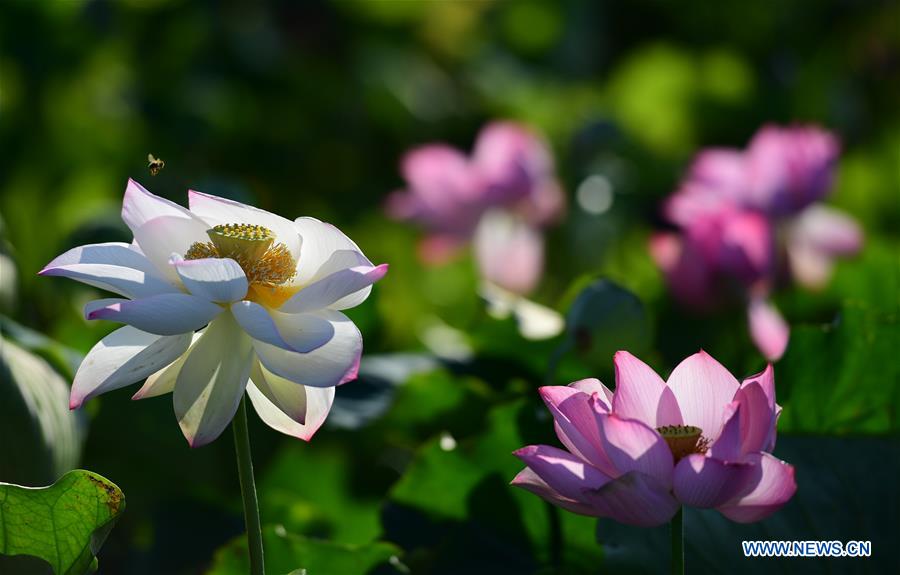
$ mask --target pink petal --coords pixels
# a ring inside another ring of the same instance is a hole
[[[746,151],[747,165],[746,176],[753,206],[779,215],[794,213],[824,196],[830,189],[833,171],[839,152],[839,143],[832,134],[813,126],[796,126],[784,127],[768,125],[761,128],[754,136]]]
[[[774,447],[776,418],[774,405],[770,405],[765,392],[759,382],[755,381],[743,383],[734,400],[740,404],[740,424],[742,439],[742,453],[753,453],[761,451],[771,451]]]
[[[557,436],[570,452],[589,462],[608,475],[615,475],[615,469],[603,451],[596,415],[591,402],[591,396],[571,387],[559,386],[546,386],[539,389],[542,398],[554,417]]]
[[[528,295],[536,286],[540,279],[544,261],[544,244],[543,235],[535,228],[513,213],[504,211],[492,210],[482,217],[475,232],[474,245],[476,261],[482,278],[518,295]]]
[[[584,515],[594,515],[592,507],[585,503],[564,497],[554,490],[532,470],[527,467],[519,472],[510,484],[524,489],[537,495],[543,499],[555,505],[572,512]]]
[[[839,256],[849,256],[858,252],[863,242],[863,234],[857,223],[844,213],[825,206],[814,205],[803,211],[792,223],[788,232],[787,248],[792,275],[800,284],[814,289],[823,287],[830,277],[834,259]]]
[[[770,408],[775,409],[776,405],[776,400],[774,374],[774,368],[770,362],[763,371],[759,373],[746,378],[742,383],[742,387],[747,385],[753,382],[757,382],[761,387],[766,396]]]
[[[681,503],[694,507],[707,508],[717,507],[730,500],[744,488],[754,471],[754,466],[749,463],[727,462],[701,454],[691,454],[680,461],[675,467],[673,485],[675,495]]]
[[[711,264],[693,239],[674,234],[656,234],[651,240],[650,248],[651,254],[665,275],[667,282],[675,297],[682,302],[697,309],[703,309],[709,306],[715,295],[713,270]]]
[[[801,212],[793,221],[791,229],[791,241],[808,244],[830,256],[845,255],[852,255],[858,252],[863,242],[862,231],[854,219],[841,211],[822,205],[814,205]]]
[[[603,450],[620,476],[621,475],[635,470],[654,478],[667,488],[671,486],[673,465],[672,453],[663,438],[655,431],[640,421],[623,419],[615,415],[597,414]]]
[[[675,397],[658,374],[645,363],[626,351],[617,351],[614,357],[616,377],[616,388],[612,404],[613,412],[624,418],[635,419],[653,427],[659,427],[665,425],[677,425],[683,422]]]
[[[676,397],[683,419],[683,424],[699,427],[705,437],[713,441],[718,437],[723,422],[722,418],[723,410],[732,400],[739,386],[733,375],[718,362],[703,350],[682,361],[672,372],[667,383]]]
[[[568,387],[581,391],[591,396],[598,393],[599,400],[604,406],[607,412],[611,411],[613,392],[608,389],[598,378],[587,378],[570,383]]]
[[[794,494],[797,488],[794,467],[767,453],[760,453],[748,459],[754,464],[754,473],[741,493],[725,504],[718,507],[718,511],[731,520],[742,523],[748,523],[758,521],[767,517],[782,507]]]
[[[462,235],[470,234],[484,208],[486,189],[476,171],[470,166],[467,157],[457,150],[443,144],[430,144],[415,149],[407,153],[401,163],[401,171],[410,187],[405,200],[392,199],[394,214],[417,220],[432,231]]]
[[[468,159],[461,151],[443,144],[428,144],[412,150],[405,155],[401,162],[401,173],[410,185],[415,194],[432,207],[440,206],[450,199],[476,196],[479,191],[472,186],[473,180]]]
[[[599,488],[613,479],[575,456],[560,449],[544,445],[531,445],[515,451],[514,455],[520,459],[557,493],[566,498],[577,501],[584,501],[583,495],[586,490]]]
[[[735,401],[725,407],[721,432],[718,437],[711,443],[707,455],[725,462],[739,461],[743,454],[742,449],[743,440],[741,423],[743,419],[741,412],[741,403]]]
[[[537,226],[548,226],[561,220],[565,213],[566,207],[566,197],[559,183],[554,179],[547,179],[543,183],[535,185],[527,201],[517,207],[530,223]]]
[[[721,231],[718,240],[722,268],[747,284],[749,284],[770,274],[775,264],[775,256],[773,236],[773,230],[767,217],[757,212],[747,212],[739,211],[720,219]]]
[[[701,181],[708,186],[732,191],[734,198],[745,185],[745,162],[744,155],[741,151],[727,148],[709,148],[698,153],[689,171],[689,178]]]
[[[494,122],[483,128],[477,139],[473,154],[473,162],[488,184],[488,193],[492,204],[507,204],[526,197],[547,179],[553,177],[553,164],[552,157],[543,141],[523,126],[512,122]]]
[[[773,361],[780,359],[786,348],[789,340],[790,328],[787,323],[775,307],[767,300],[755,298],[750,302],[748,309],[748,319],[751,337],[755,345],[768,360]]]
[[[635,471],[626,474],[596,489],[585,491],[584,497],[594,510],[593,515],[608,517],[625,524],[646,527],[658,526],[668,522],[681,506],[665,486],[652,477]]]

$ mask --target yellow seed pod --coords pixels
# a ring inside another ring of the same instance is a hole
[[[222,257],[229,257],[251,261],[259,260],[274,242],[275,237],[271,230],[260,225],[244,224],[217,225],[206,232]]]

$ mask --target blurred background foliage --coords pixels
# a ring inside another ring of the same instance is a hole
[[[788,539],[871,539],[876,558],[851,565],[861,573],[895,569],[898,514],[896,437],[900,396],[900,107],[900,4],[893,1],[801,0],[739,3],[577,0],[253,2],[7,0],[0,5],[0,304],[3,316],[2,410],[27,396],[60,394],[54,372],[69,382],[80,356],[114,325],[82,320],[81,307],[98,293],[90,287],[35,276],[52,257],[80,243],[131,240],[118,215],[126,180],[133,176],[155,193],[185,204],[188,187],[237,199],[287,216],[310,215],[338,224],[377,261],[391,262],[390,274],[352,316],[364,333],[366,348],[361,380],[341,388],[330,420],[309,445],[255,425],[252,431],[271,571],[309,567],[309,573],[593,573],[608,568],[652,573],[664,555],[649,537],[584,517],[553,513],[535,496],[506,487],[520,465],[509,453],[525,443],[557,443],[535,389],[545,381],[565,382],[594,375],[612,384],[611,352],[627,346],[665,373],[701,346],[741,377],[764,365],[745,333],[741,308],[694,318],[672,302],[646,248],[650,232],[661,225],[658,207],[699,145],[743,146],[761,123],[816,122],[840,134],[844,150],[832,201],[860,220],[867,236],[862,255],[838,266],[835,278],[823,292],[785,291],[776,301],[794,328],[788,352],[775,368],[782,414],[778,454],[797,463],[800,494],[779,514],[756,527],[732,525],[704,512],[688,517],[687,534],[716,544],[689,543],[688,561],[712,571],[731,569],[740,540],[770,535]],[[444,267],[423,267],[415,257],[416,230],[383,217],[384,196],[401,186],[397,159],[411,146],[439,139],[467,149],[481,125],[498,117],[530,123],[550,139],[571,206],[565,222],[551,232],[546,273],[536,299],[571,315],[568,333],[549,342],[524,342],[511,321],[490,319],[476,293],[475,267],[468,256]],[[42,414],[54,424],[30,423],[0,412],[0,433],[33,450],[33,484],[46,484],[77,463],[114,480],[128,497],[128,508],[101,554],[101,573],[240,573],[245,562],[240,539],[215,552],[243,530],[231,442],[226,437],[197,451],[187,448],[165,398],[133,403],[125,391],[97,397],[79,415]],[[165,160],[166,168],[155,178],[146,173],[148,152]],[[822,570],[821,561],[779,565],[786,572]],[[22,480],[0,463],[4,481]],[[554,349],[568,350],[550,372]],[[556,521],[564,538],[562,549],[553,536]]]

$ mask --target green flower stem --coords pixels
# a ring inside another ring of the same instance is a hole
[[[237,464],[243,502],[250,557],[251,575],[264,575],[263,546],[258,503],[253,472],[249,435],[246,412],[246,395],[241,400],[232,424],[234,435]]]
[[[680,508],[670,523],[671,541],[671,571],[672,575],[684,575],[684,549],[683,526],[683,508]]]

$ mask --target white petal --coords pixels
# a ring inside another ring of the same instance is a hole
[[[165,280],[157,269],[140,251],[125,243],[111,242],[75,247],[54,259],[40,271],[38,275],[67,277],[95,287],[113,292],[134,299],[162,293],[177,291],[175,287]]]
[[[185,286],[192,294],[214,302],[231,302],[240,300],[246,295],[249,284],[244,272],[237,262],[228,258],[205,258],[207,259],[187,260],[180,259],[172,261],[175,269]]]
[[[358,246],[335,226],[310,217],[302,217],[295,220],[294,225],[300,236],[302,241],[296,279],[297,283],[305,285],[337,270],[333,269],[326,265],[338,251],[351,251],[356,252],[364,258],[364,262],[353,264],[354,266],[365,265],[372,266],[371,262],[364,256]],[[319,271],[324,265],[326,271]]]
[[[327,343],[310,352],[304,353],[292,352],[255,339],[253,344],[261,363],[270,371],[293,382],[312,387],[326,387],[338,385],[356,378],[362,349],[362,336],[352,321],[340,312],[326,311],[316,314],[331,323],[334,328],[334,335]]]
[[[190,219],[186,218],[169,216],[162,216],[148,221],[134,231],[134,238],[140,249],[159,271],[172,282],[179,286],[181,281],[176,271],[170,262],[173,255],[183,256],[194,243],[204,243],[209,241],[206,224],[196,217]]]
[[[276,242],[285,244],[295,261],[301,252],[301,241],[295,225],[290,220],[269,212],[231,200],[191,190],[189,190],[189,203],[191,211],[205,221],[210,227],[232,223],[242,223],[260,225],[266,227],[276,235]]]
[[[73,381],[70,399],[70,409],[80,407],[84,401],[101,393],[123,387],[141,380],[174,361],[188,348],[191,340],[190,334],[163,336],[147,333],[129,326],[125,326],[111,333],[98,342],[90,351],[80,366]]]
[[[122,218],[133,233],[149,221],[162,216],[190,219],[195,219],[193,215],[185,208],[171,201],[152,194],[132,179],[129,179],[124,196],[122,212]]]
[[[190,347],[186,352],[168,366],[154,373],[148,377],[142,387],[130,399],[135,400],[159,396],[172,392],[174,389],[177,377],[190,352]],[[197,342],[203,332],[195,332],[192,336],[191,345]]]
[[[360,252],[348,249],[335,251],[319,268],[309,283],[315,283],[338,272],[357,267],[368,268],[376,267]],[[340,310],[352,308],[360,304],[366,300],[371,292],[371,284],[339,299],[328,306],[331,309]]]
[[[160,335],[173,335],[196,331],[208,323],[223,310],[216,304],[192,295],[180,293],[166,293],[136,300],[128,300],[116,298],[101,299],[88,303],[85,307],[85,316],[87,320],[102,319],[128,324],[141,330]]]
[[[232,303],[231,310],[239,324],[252,338],[287,350],[305,353],[321,347],[333,337],[335,330],[331,322],[321,316],[313,314],[286,314],[267,309],[257,303],[249,301]]]
[[[281,411],[297,423],[301,424],[305,423],[307,404],[306,387],[271,373],[256,360],[251,371],[251,380],[259,391]]]
[[[297,313],[308,312],[328,308],[337,309],[337,306],[348,302],[355,306],[359,297],[347,299],[351,294],[355,296],[359,291],[369,289],[371,285],[382,278],[387,273],[388,267],[387,263],[376,266],[361,266],[344,269],[331,274],[303,288],[283,304],[279,309],[287,313]],[[369,292],[367,290],[361,299],[365,299]]]
[[[335,392],[335,387],[321,388],[305,387],[307,405],[305,423],[301,424],[292,419],[282,411],[274,404],[251,382],[247,387],[247,392],[256,411],[262,420],[276,431],[308,441],[324,422],[332,405]]]
[[[525,298],[519,298],[515,304],[514,313],[518,323],[520,333],[525,338],[531,340],[540,340],[552,338],[561,333],[564,327],[564,320],[561,314],[554,310],[536,303]]]
[[[174,390],[177,377],[189,354],[185,353],[168,366],[149,376],[143,385],[132,397],[133,400],[141,399],[163,395],[171,392]]]
[[[230,422],[235,414],[248,379],[253,360],[253,350],[248,337],[244,335],[230,314],[223,314],[216,321],[212,322],[192,348],[178,375],[173,395],[174,408],[182,431],[191,446],[196,447],[207,444],[217,438]]]

